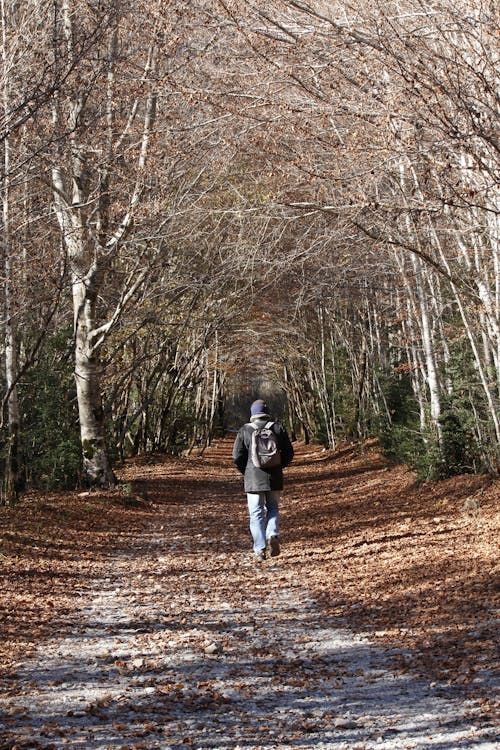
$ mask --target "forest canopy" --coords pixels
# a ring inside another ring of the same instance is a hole
[[[498,3],[494,0],[435,1],[213,0],[132,2],[125,0],[2,0],[1,131],[2,251],[2,414],[0,440],[3,502],[11,502],[25,486],[112,485],[114,461],[143,451],[179,452],[206,445],[216,433],[236,427],[256,395],[264,395],[295,436],[334,447],[339,440],[377,437],[390,455],[408,462],[424,480],[466,471],[498,472],[500,460],[500,212]]]

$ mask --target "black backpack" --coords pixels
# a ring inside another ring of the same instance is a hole
[[[276,467],[281,465],[281,454],[276,435],[272,429],[274,422],[271,421],[266,423],[263,427],[257,427],[254,423],[249,423],[253,430],[251,438],[250,450],[250,454],[253,465],[257,468],[268,469]]]

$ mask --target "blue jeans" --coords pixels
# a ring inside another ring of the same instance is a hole
[[[253,549],[256,554],[266,549],[266,541],[272,536],[278,536],[279,530],[279,504],[280,492],[276,491],[268,491],[259,493],[247,493],[248,508],[250,521],[250,530],[253,540]]]

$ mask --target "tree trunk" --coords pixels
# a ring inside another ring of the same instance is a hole
[[[364,432],[361,417],[362,413],[363,395],[365,387],[365,382],[367,370],[367,365],[368,357],[366,339],[365,334],[362,335],[361,350],[359,357],[358,376],[355,393],[355,411],[352,424],[352,434],[353,438],[355,431],[358,439],[362,439]]]
[[[10,237],[10,142],[8,135],[3,141],[2,216],[3,271],[4,283],[4,318],[5,382],[7,397],[7,450],[3,493],[6,504],[12,504],[16,501],[20,484],[19,437],[20,420],[17,390],[17,345],[12,303],[12,251]],[[2,106],[6,123],[9,107],[10,92],[9,79],[9,64],[7,42],[7,11],[4,0],[1,3],[2,42],[2,75],[3,79],[2,98]]]
[[[429,393],[431,416],[431,422],[440,446],[442,441],[442,433],[440,421],[441,411],[441,390],[438,375],[435,346],[430,317],[430,311],[427,296],[429,269],[423,265],[421,257],[414,254],[412,259],[416,300],[418,304],[418,316],[422,337],[423,350],[425,362],[425,372]],[[411,218],[407,214],[405,222],[408,235],[415,246],[419,246],[419,239]],[[409,194],[405,164],[401,160],[400,165],[400,183],[403,194]]]
[[[111,149],[116,124],[113,115],[116,98],[114,68],[117,45],[117,29],[110,34],[107,59],[99,71],[106,76],[105,105],[104,157],[93,176],[90,156],[94,150],[84,139],[88,134],[85,118],[91,113],[90,94],[94,81],[87,81],[88,91],[84,87],[54,96],[53,113],[54,132],[60,135],[56,160],[52,170],[52,181],[55,211],[62,235],[72,276],[75,348],[75,370],[84,470],[87,481],[92,485],[105,486],[116,483],[106,451],[105,425],[100,384],[100,347],[119,319],[124,309],[146,277],[147,267],[134,269],[126,278],[116,306],[105,323],[97,319],[96,302],[103,289],[105,274],[132,224],[134,212],[143,194],[145,164],[156,112],[156,94],[155,89],[146,97],[139,151],[135,164],[136,170],[131,195],[118,204],[121,219],[110,237],[110,168],[117,156]],[[55,36],[59,41],[62,52],[68,60],[74,60],[76,53],[75,41],[81,31],[73,0],[61,0],[61,25],[55,27]],[[156,49],[152,43],[145,64],[144,76],[155,73]],[[136,101],[132,106],[133,117],[123,125],[126,131],[137,111]],[[115,138],[115,148],[122,147],[122,140]],[[97,211],[89,210],[95,203]],[[143,437],[147,439],[146,428]]]
[[[100,364],[98,355],[93,351],[89,335],[94,328],[94,302],[84,282],[77,278],[73,282],[73,297],[75,313],[75,374],[82,449],[84,474],[89,484],[95,486],[110,486],[116,483],[109,461],[106,449],[105,424],[100,387]]]

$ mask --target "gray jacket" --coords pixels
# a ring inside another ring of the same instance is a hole
[[[278,443],[281,453],[281,466],[266,470],[253,466],[249,450],[253,428],[248,424],[243,425],[238,432],[233,449],[233,460],[236,467],[244,476],[244,492],[257,493],[273,490],[277,491],[283,489],[283,469],[291,463],[294,455],[294,450],[287,433],[282,424],[275,421],[272,428],[278,439]],[[270,418],[253,418],[252,423],[259,427],[263,427],[267,422],[271,421]]]

